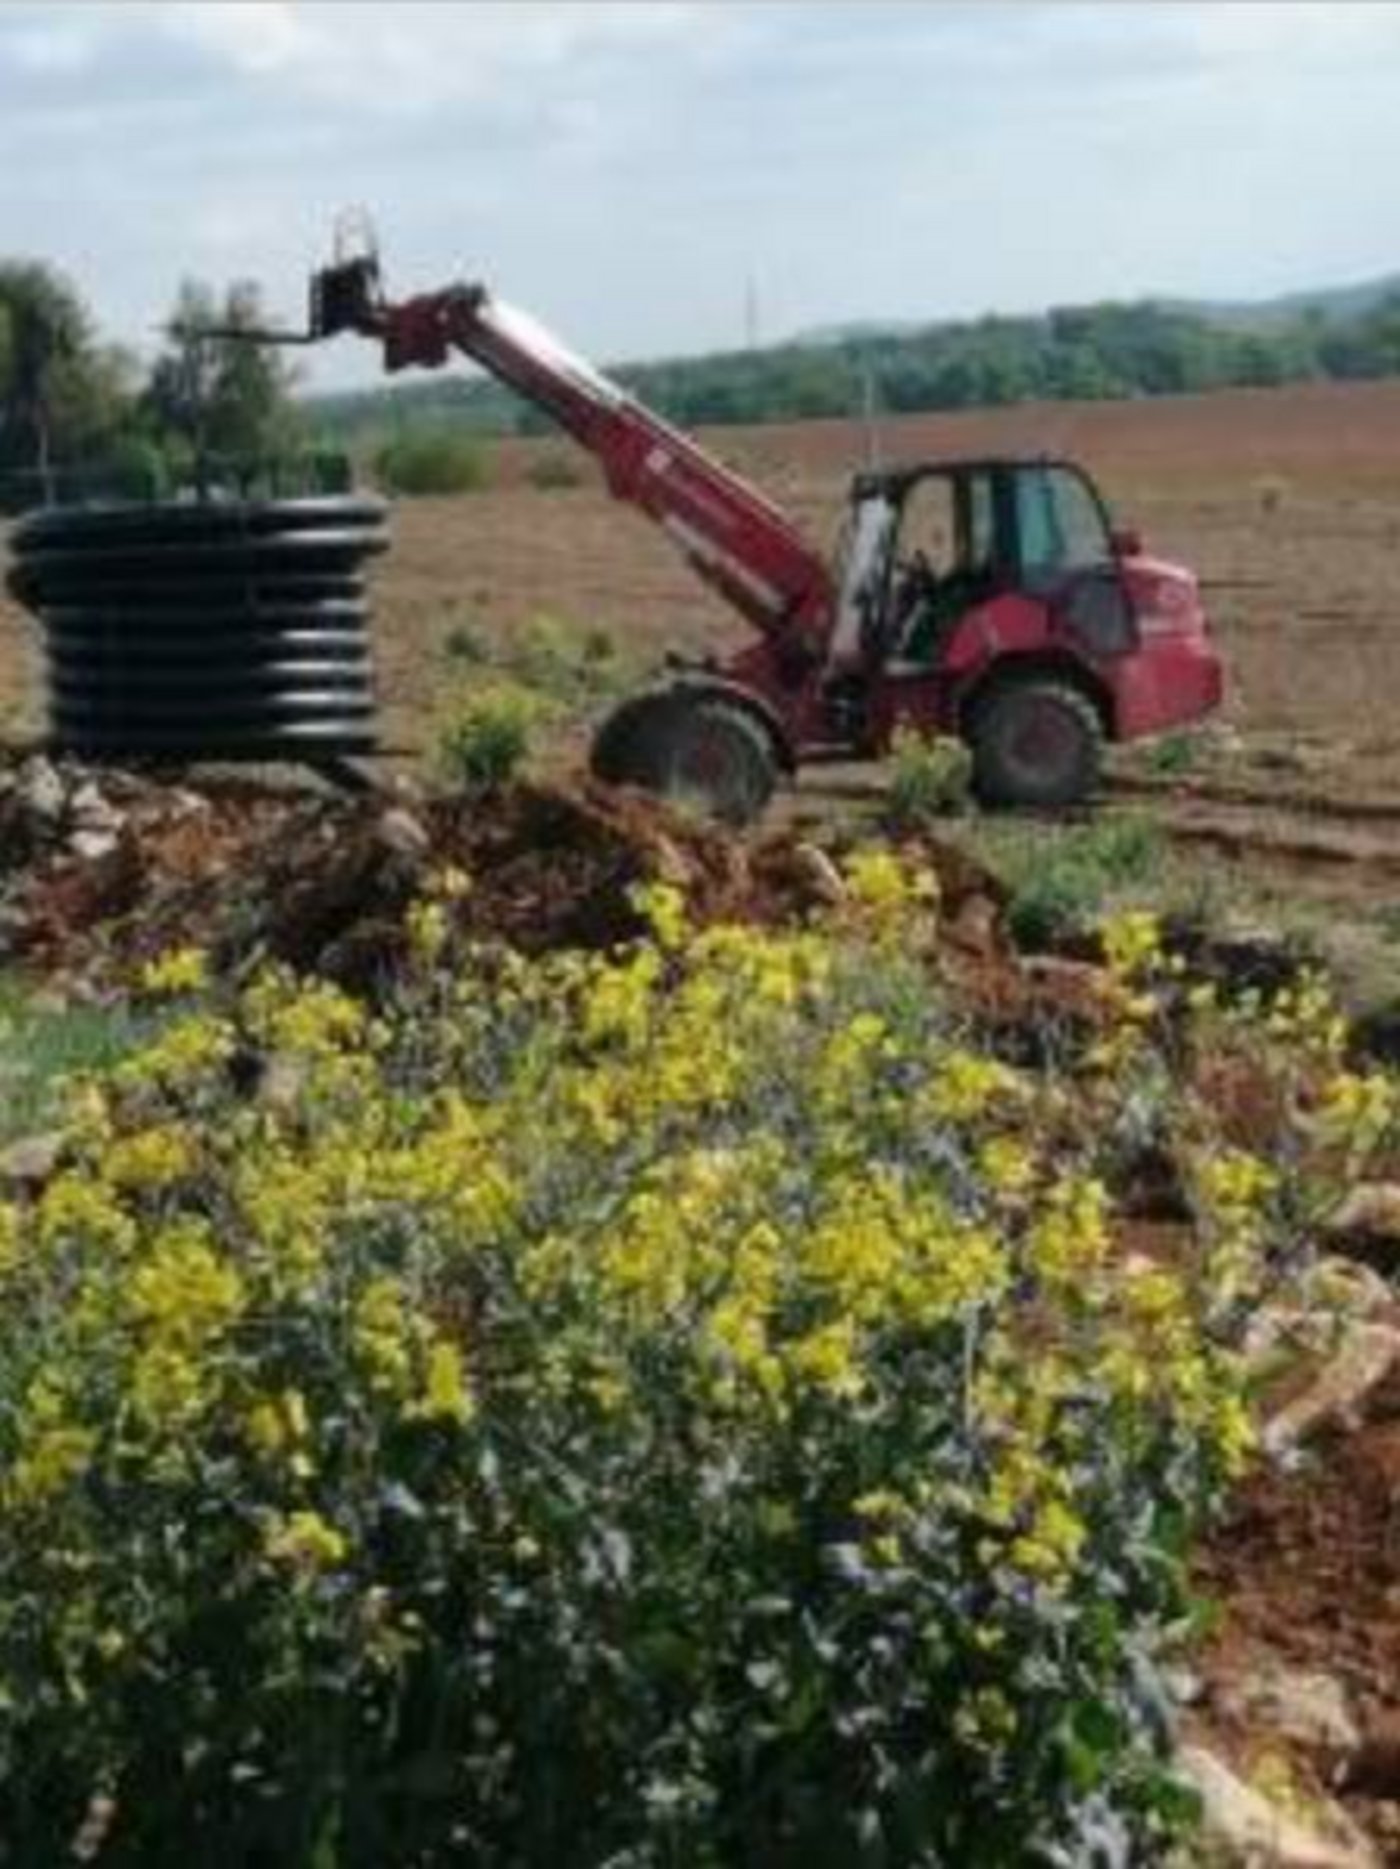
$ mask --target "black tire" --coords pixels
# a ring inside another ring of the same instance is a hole
[[[603,724],[594,742],[591,767],[596,775],[610,783],[634,785],[736,827],[751,823],[763,813],[775,788],[777,773],[771,739],[764,726],[742,707],[719,696],[654,695],[625,703]]]
[[[996,690],[975,712],[968,735],[973,753],[975,791],[982,802],[992,805],[1058,808],[1083,800],[1098,782],[1104,732],[1096,709],[1087,696],[1067,683],[1029,676]]]

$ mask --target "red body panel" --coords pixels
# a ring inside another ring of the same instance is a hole
[[[1198,720],[1221,705],[1224,690],[1224,663],[1212,642],[1196,579],[1184,568],[1141,555],[1123,561],[1124,578],[1137,622],[1139,645],[1132,655],[1122,658],[1113,670],[1114,732],[1120,740],[1151,735]]]

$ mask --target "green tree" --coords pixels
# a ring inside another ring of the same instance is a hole
[[[202,282],[187,280],[180,287],[169,329],[171,343],[154,364],[144,401],[148,419],[157,434],[173,438],[201,480],[222,462],[246,472],[286,451],[297,437],[298,424],[291,398],[294,377],[281,353],[246,336],[266,324],[258,286],[246,281],[233,284],[220,299]]]
[[[120,356],[97,346],[88,312],[76,289],[54,269],[37,261],[0,260],[0,471],[32,473],[46,498],[52,494],[56,465],[100,447],[123,418],[126,391],[125,370]]]

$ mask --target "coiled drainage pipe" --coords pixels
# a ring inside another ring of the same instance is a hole
[[[42,621],[47,656],[50,741],[56,749],[91,758],[302,760],[362,755],[375,750],[374,697],[364,566],[387,545],[384,505],[374,499],[354,496],[295,500],[46,509],[24,518],[11,536],[9,590]]]

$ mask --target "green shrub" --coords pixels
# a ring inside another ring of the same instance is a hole
[[[26,985],[0,976],[0,1140],[45,1128],[55,1120],[61,1107],[61,1084],[70,1073],[109,1066],[151,1035],[153,1016],[133,1011],[128,1006],[50,1005],[38,999]]]
[[[496,789],[516,775],[531,750],[533,733],[549,710],[541,696],[517,684],[499,680],[475,689],[451,706],[439,728],[436,746],[437,764],[450,783],[472,794]]]
[[[488,661],[491,655],[490,645],[475,626],[466,621],[452,625],[444,640],[444,651],[450,660],[470,664],[476,664]]]
[[[956,737],[923,734],[910,728],[900,728],[893,737],[888,767],[887,819],[893,832],[918,831],[936,820],[966,810],[971,797],[972,759],[968,747]]]
[[[989,855],[1012,891],[1007,920],[1016,943],[1029,950],[1052,947],[1086,934],[1111,904],[1128,892],[1142,890],[1160,880],[1166,849],[1163,831],[1148,815],[1123,815],[1092,824],[1061,829],[1012,827],[988,839]]]
[[[410,431],[386,444],[375,457],[374,466],[377,479],[387,492],[403,496],[458,494],[484,489],[490,481],[488,458],[482,442],[444,427],[443,429]]]
[[[585,632],[582,644],[582,655],[585,662],[596,667],[616,663],[618,656],[617,644],[610,631],[600,626],[593,626]]]
[[[1147,750],[1145,757],[1148,770],[1158,775],[1171,776],[1187,773],[1195,769],[1200,761],[1200,743],[1196,737],[1188,733],[1175,733],[1163,737],[1153,742]]]
[[[498,657],[511,676],[574,711],[617,692],[634,678],[629,661],[619,654],[610,633],[598,627],[587,629],[548,613],[536,613],[515,626],[504,638]]]

